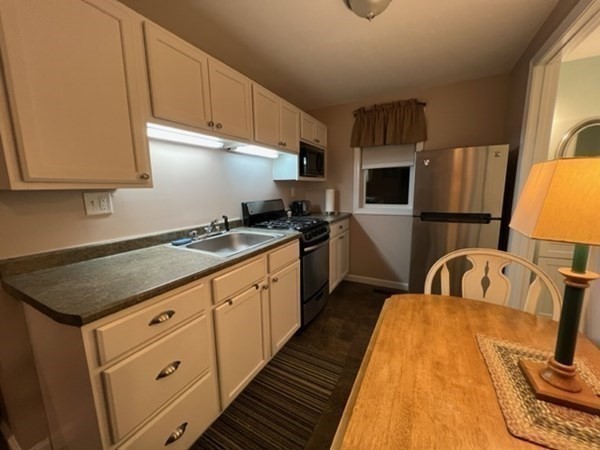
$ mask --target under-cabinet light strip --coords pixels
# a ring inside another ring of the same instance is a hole
[[[243,146],[235,147],[228,149],[229,151],[246,154],[248,155],[264,157],[274,159],[278,157],[279,155],[277,151],[263,147],[252,145],[245,145]]]
[[[151,123],[147,123],[147,136],[152,139],[185,144],[202,147],[215,148],[224,148],[224,143],[215,138],[197,133],[187,131]]]

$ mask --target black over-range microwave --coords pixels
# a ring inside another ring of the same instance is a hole
[[[324,150],[306,143],[300,142],[300,149],[298,161],[299,161],[299,176],[306,177],[311,177],[324,178],[325,174],[325,155]]]

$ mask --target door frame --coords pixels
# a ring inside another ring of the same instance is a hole
[[[562,56],[567,54],[592,33],[600,24],[600,0],[582,0],[578,2],[532,58],[529,64],[529,74],[519,152],[512,209],[513,211],[531,168],[534,164],[548,159],[555,104]],[[511,229],[509,233],[508,251],[534,262],[536,242]],[[507,274],[515,287],[511,301],[512,306],[521,307],[521,303],[530,281],[524,272],[517,272]]]

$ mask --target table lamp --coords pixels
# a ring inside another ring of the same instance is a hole
[[[534,165],[528,177],[509,226],[515,230],[530,238],[576,244],[571,268],[560,268],[560,272],[565,278],[565,287],[554,356],[545,364],[524,360],[519,363],[537,398],[594,414],[600,414],[600,399],[577,374],[573,363],[579,324],[585,290],[599,275],[586,270],[590,245],[600,245],[600,157],[583,157],[552,160]]]

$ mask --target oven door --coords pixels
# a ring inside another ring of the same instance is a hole
[[[302,302],[307,302],[323,288],[323,286],[328,284],[329,280],[329,238],[327,240],[318,244],[303,249],[303,254],[301,262],[302,270]]]

